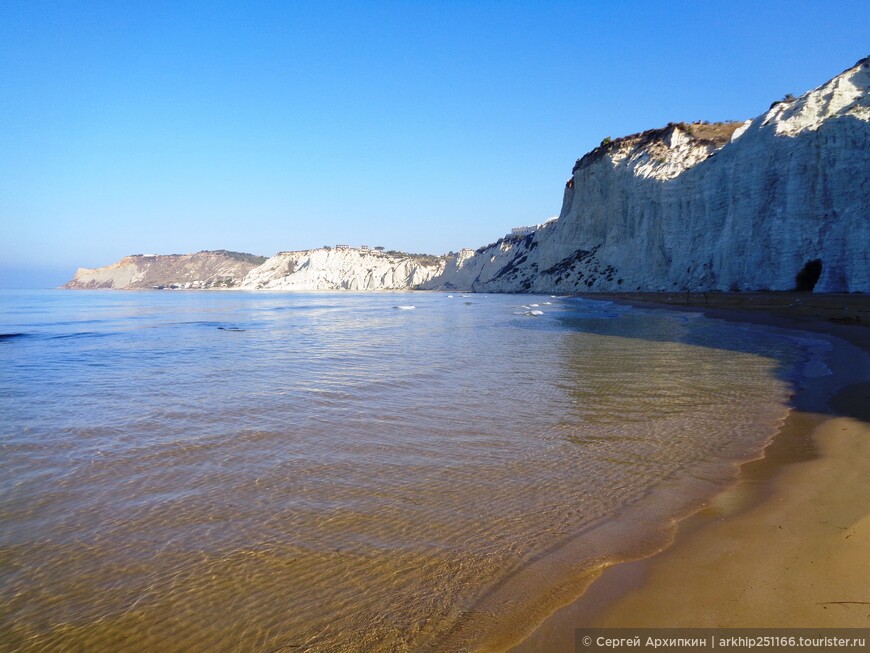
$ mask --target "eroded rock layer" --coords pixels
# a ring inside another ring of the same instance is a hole
[[[789,97],[773,104],[767,112],[745,123],[675,124],[605,143],[578,160],[566,185],[560,217],[528,235],[507,237],[472,253],[464,252],[448,262],[444,273],[426,283],[424,287],[496,292],[651,291],[697,290],[788,290],[800,287],[826,292],[870,291],[870,59],[865,59],[827,83],[798,98]]]

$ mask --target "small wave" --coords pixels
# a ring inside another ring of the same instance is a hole
[[[288,305],[274,306],[257,309],[266,312],[298,311],[325,310],[339,307],[334,304],[328,304],[324,303],[322,304],[310,304]]]
[[[543,315],[544,313],[543,311],[539,310],[530,310],[528,313],[529,315],[534,316]]]
[[[455,296],[451,295],[447,295],[447,298],[452,298]]]
[[[211,321],[196,320],[192,321],[188,321],[172,322],[167,324],[174,326],[195,326],[214,327],[218,327],[222,326],[222,323],[217,321]]]
[[[113,334],[106,332],[74,332],[76,333],[60,334],[52,336],[49,339],[61,339],[84,338],[93,338],[106,337]]]
[[[832,370],[823,362],[817,359],[812,359],[805,364],[802,371],[804,378],[819,378],[824,376],[828,376],[833,374]]]
[[[0,341],[5,341],[14,339],[27,337],[30,334],[24,333],[0,333]]]
[[[396,309],[401,310],[415,310],[417,306],[411,305],[398,305],[393,307]]]
[[[106,320],[100,319],[82,319],[80,320],[51,321],[31,323],[34,326],[49,326],[53,327],[68,326],[76,326],[86,324],[93,324],[106,322]]]
[[[817,352],[826,352],[831,350],[833,346],[829,341],[820,338],[816,338],[806,335],[792,335],[790,334],[786,336],[787,339],[811,350],[811,351],[815,350]]]
[[[789,341],[796,344],[804,350],[804,360],[798,368],[799,374],[805,379],[815,379],[834,374],[827,364],[833,345],[830,341],[820,338],[816,338],[807,334],[795,335],[789,334],[784,337]]]
[[[242,328],[237,327],[227,326],[218,326],[217,328],[220,330],[236,332],[242,332],[247,330]]]

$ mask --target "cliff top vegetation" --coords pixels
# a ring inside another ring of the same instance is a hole
[[[665,138],[671,134],[677,128],[689,135],[698,142],[718,148],[729,142],[734,132],[743,122],[739,121],[729,121],[710,123],[703,120],[691,123],[680,122],[670,123],[664,127],[644,131],[613,139],[609,137],[602,140],[601,144],[576,161],[572,172],[576,172],[582,165],[586,165],[598,160],[607,154],[626,147],[648,147],[663,144]]]

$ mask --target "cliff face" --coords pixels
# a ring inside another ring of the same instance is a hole
[[[392,290],[413,288],[441,273],[444,269],[445,259],[441,257],[417,255],[350,248],[322,249],[279,253],[249,272],[241,284],[242,288],[294,290]]]
[[[174,255],[135,255],[126,257],[114,264],[94,269],[79,268],[72,280],[62,287],[70,289],[94,289],[103,288],[126,289],[145,289],[170,287],[187,288],[206,288],[237,287],[248,272],[264,261],[264,257],[225,251],[205,251],[194,254]]]
[[[788,290],[801,286],[824,292],[870,291],[870,57],[805,95],[774,103],[766,113],[744,123],[676,124],[607,142],[578,160],[566,185],[560,216],[527,235],[509,236],[473,252],[465,250],[450,258],[344,248],[283,252],[267,260],[225,251],[171,256],[130,256],[109,267],[79,270],[66,288],[240,287],[254,289],[319,290],[390,290],[416,287],[498,292]]]
[[[414,288],[444,271],[445,258],[432,256],[349,248],[321,249],[281,253],[269,258],[223,251],[181,255],[137,255],[125,257],[115,264],[95,269],[80,268],[73,279],[63,287],[70,289],[92,289],[99,288],[132,289],[174,288],[185,289],[232,288],[291,290],[393,290]]]
[[[827,83],[799,98],[776,102],[765,114],[744,123],[673,125],[605,143],[578,161],[566,186],[560,218],[523,237],[507,237],[472,254],[465,252],[447,262],[444,273],[424,284],[426,288],[511,292],[730,290],[788,290],[803,282],[822,292],[870,291],[870,59],[865,59]]]

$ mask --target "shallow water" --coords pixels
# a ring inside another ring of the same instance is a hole
[[[571,550],[573,574],[620,556],[666,522],[731,482],[735,462],[757,455],[784,417],[792,380],[808,362],[807,342],[689,314],[642,310],[583,300],[517,295],[454,297],[439,293],[39,292],[0,293],[0,636],[12,650],[215,651],[380,651],[466,649],[497,640],[493,631],[528,628],[520,616],[550,596],[559,551]]]

